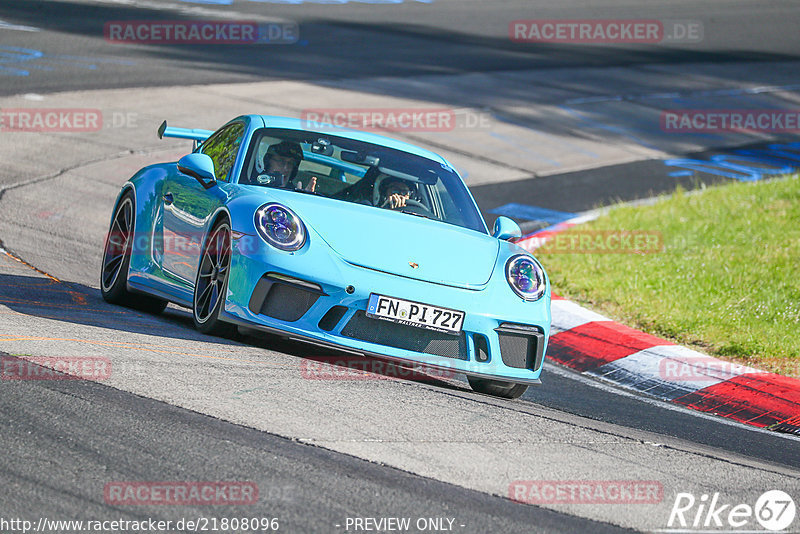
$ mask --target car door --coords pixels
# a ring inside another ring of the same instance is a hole
[[[162,192],[163,210],[163,237],[164,249],[162,263],[164,271],[187,283],[194,284],[208,219],[225,200],[225,192],[217,186],[206,189],[198,180],[177,171],[165,180]],[[197,150],[211,157],[214,163],[215,173],[218,184],[223,184],[231,179],[230,175],[240,149],[245,130],[245,123],[235,122],[225,126],[210,136]]]

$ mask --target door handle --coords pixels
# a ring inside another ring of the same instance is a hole
[[[162,195],[162,197],[165,204],[169,205],[173,203],[173,197],[172,193],[167,193]]]

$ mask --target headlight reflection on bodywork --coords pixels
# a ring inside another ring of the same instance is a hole
[[[541,298],[545,291],[546,285],[544,272],[540,265],[531,257],[526,255],[515,255],[506,263],[506,277],[509,284],[516,294],[525,300],[533,301]]]
[[[262,206],[255,212],[255,226],[261,237],[271,245],[281,250],[288,251],[295,251],[301,249],[306,240],[306,231],[303,223],[297,215],[288,208],[276,203],[271,203]]]

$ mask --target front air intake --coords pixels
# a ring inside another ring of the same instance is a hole
[[[544,355],[544,333],[537,327],[507,323],[503,323],[495,330],[498,335],[502,361],[507,367],[536,370],[541,366]]]
[[[369,342],[410,351],[463,360],[467,359],[466,337],[464,333],[454,335],[395,323],[367,317],[364,311],[358,310],[342,329],[341,335]]]
[[[257,284],[250,299],[249,308],[253,313],[264,315],[276,319],[288,322],[298,321],[324,293],[318,285],[308,282],[273,273],[268,273],[261,278]]]

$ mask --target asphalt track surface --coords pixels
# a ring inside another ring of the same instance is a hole
[[[296,79],[313,80],[485,72],[509,70],[695,62],[777,61],[795,59],[800,41],[796,29],[796,5],[790,1],[763,2],[729,1],[704,4],[685,0],[673,2],[654,1],[638,2],[634,11],[628,1],[610,1],[596,6],[573,0],[557,4],[516,0],[489,3],[476,0],[436,0],[430,3],[404,2],[397,5],[375,5],[352,2],[342,5],[311,2],[292,4],[238,0],[229,5],[177,1],[53,1],[3,1],[0,16],[8,22],[42,29],[46,33],[31,32],[14,35],[14,46],[42,52],[47,69],[32,76],[4,79],[1,94],[77,89],[214,83],[271,79]],[[136,45],[120,47],[102,39],[106,22],[129,20],[215,20],[295,21],[302,29],[298,46],[263,46],[254,51],[248,46],[194,46],[169,49]],[[704,39],[699,43],[676,43],[657,47],[621,45],[588,47],[550,44],[524,45],[509,41],[509,21],[528,18],[700,20],[704,25]],[[23,58],[22,62],[3,60],[8,68],[42,68]],[[88,69],[92,57],[101,68]]]
[[[622,529],[523,504],[413,475],[317,447],[312,447],[110,388],[95,382],[63,380],[5,385],[0,402],[2,409],[5,478],[13,484],[4,488],[3,517],[29,517],[31,510],[48,519],[71,517],[80,509],[80,517],[137,520],[145,518],[176,523],[182,518],[215,517],[205,506],[162,507],[143,511],[110,506],[97,498],[112,472],[116,480],[182,480],[189,474],[197,480],[255,481],[260,490],[257,504],[225,507],[226,517],[280,518],[280,530],[294,532],[340,531],[348,516],[385,517],[390,502],[392,517],[458,518],[454,530],[474,532],[528,532],[532,525],[551,532],[616,532]]]
[[[0,350],[35,356],[53,356],[78,339],[97,344],[124,371],[133,359],[117,359],[123,347],[164,337],[162,352],[244,355],[269,367],[252,374],[275,391],[238,416],[254,381],[235,368],[224,376],[210,361],[163,369],[153,359],[148,374],[102,383],[74,381],[5,381],[0,384],[4,483],[0,491],[2,517],[77,519],[279,516],[284,532],[337,532],[347,517],[451,517],[463,532],[601,532],[625,525],[647,530],[663,528],[674,493],[698,488],[749,497],[776,486],[800,498],[800,440],[753,429],[645,399],[547,365],[542,384],[514,403],[471,394],[463,380],[378,380],[367,383],[318,383],[285,379],[280,373],[331,354],[274,338],[210,339],[193,331],[188,313],[172,307],[160,318],[105,305],[96,288],[96,255],[84,252],[85,236],[59,246],[58,230],[52,239],[36,242],[48,220],[73,229],[108,218],[110,187],[98,199],[85,189],[74,195],[59,188],[41,187],[53,174],[19,187],[19,174],[0,172],[4,209],[2,243],[32,265],[2,257],[0,284],[5,326]],[[0,46],[42,51],[39,57],[22,61],[5,48],[0,67],[29,72],[1,77],[0,95],[62,91],[294,79],[324,86],[348,73],[348,84],[375,93],[374,78],[548,70],[704,62],[730,63],[747,60],[765,65],[798,60],[797,9],[792,3],[697,3],[649,2],[637,7],[636,18],[704,19],[706,38],[700,45],[649,48],[556,46],[520,47],[507,42],[507,22],[517,18],[631,18],[630,7],[620,2],[589,10],[575,2],[552,7],[521,2],[491,3],[443,1],[395,6],[302,4],[294,6],[239,1],[224,7],[173,2],[95,2],[31,2],[0,2],[0,21],[39,28],[38,32],[0,30]],[[661,473],[666,486],[663,507],[647,513],[612,511],[590,504],[559,510],[510,502],[496,486],[487,489],[434,453],[397,448],[398,461],[359,442],[360,427],[374,425],[385,441],[393,431],[421,444],[425,435],[452,447],[434,428],[415,429],[414,404],[455,422],[439,421],[443,433],[457,441],[485,440],[485,458],[466,448],[447,449],[467,463],[489,462],[488,450],[516,433],[525,452],[564,469],[542,466],[509,479],[582,479],[599,472],[632,479],[631,464],[641,464],[640,477]],[[514,200],[576,213],[618,199],[636,199],[674,187],[656,159],[472,187],[488,219],[490,209]],[[296,20],[303,29],[303,48],[191,48],[113,47],[102,39],[102,25],[109,20],[209,18],[219,8],[258,20]],[[262,497],[256,505],[210,510],[206,507],[115,507],[103,502],[103,484],[116,480],[249,480],[257,482]],[[64,220],[41,215],[42,205],[57,204],[59,195],[80,203],[80,215]],[[81,145],[56,145],[48,160],[68,160]],[[327,441],[308,428],[341,425],[341,434]],[[219,399],[190,387],[194,376],[200,387],[219,388]],[[304,422],[293,423],[292,395],[308,396],[295,399]],[[408,95],[409,87],[397,82],[395,94],[380,86],[389,96]],[[36,154],[22,156],[35,178]],[[425,101],[453,103],[441,94],[429,94]],[[626,451],[631,443],[657,452]],[[596,471],[581,462],[601,462],[606,466]],[[503,421],[509,428],[500,428],[482,417]],[[159,161],[158,154],[147,153],[140,160]],[[260,410],[275,419],[255,419]],[[443,465],[424,465],[437,457]]]

